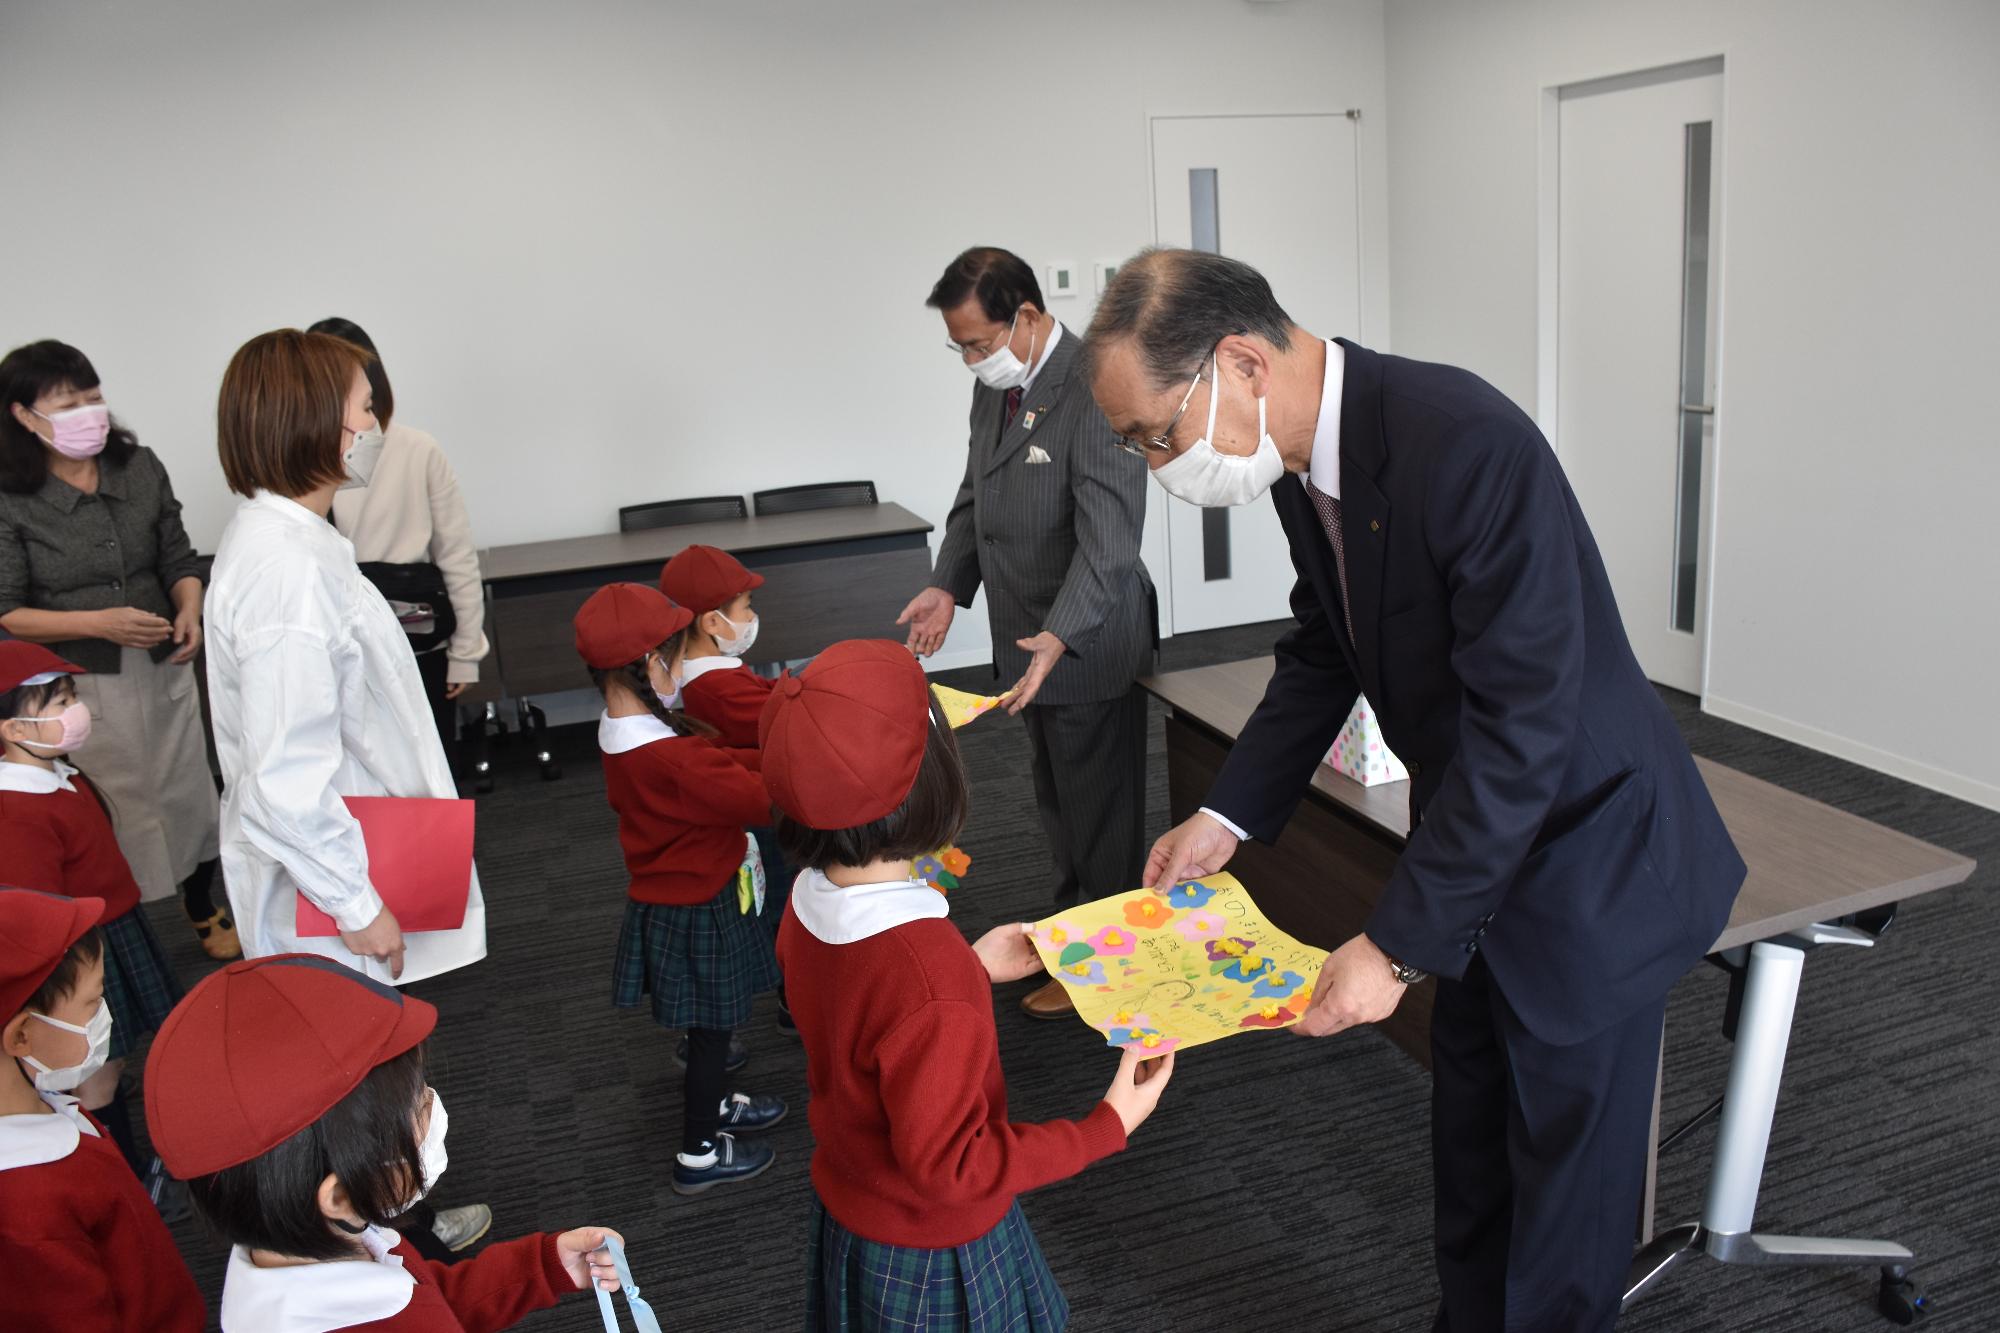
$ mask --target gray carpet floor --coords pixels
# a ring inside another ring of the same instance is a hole
[[[543,784],[520,751],[499,750],[499,788],[480,802],[479,862],[489,904],[490,958],[416,989],[441,1009],[431,1077],[452,1110],[451,1164],[437,1200],[492,1204],[496,1237],[598,1221],[623,1230],[638,1279],[669,1330],[791,1330],[801,1326],[810,1143],[801,1050],[776,1032],[768,998],[748,1034],[753,1057],[738,1086],[790,1098],[795,1114],[772,1136],[781,1160],[760,1180],[690,1201],[667,1188],[682,1102],[670,1035],[607,998],[625,880],[589,727],[556,734],[564,777]],[[1023,1202],[1082,1330],[1428,1330],[1433,1316],[1427,1076],[1384,1039],[1366,1030],[1315,1043],[1277,1032],[1220,1043],[1183,1062],[1157,1113],[1121,1155]],[[1981,860],[1972,882],[1913,903],[1876,950],[1824,950],[1808,963],[1758,1217],[1763,1231],[1891,1237],[1916,1249],[1939,1331],[2000,1328],[1994,1115],[2000,1106],[2000,1009],[1991,961],[2000,949],[2000,816],[1700,714],[1689,697],[1667,696],[1695,752]],[[1000,714],[960,732],[975,799],[963,843],[974,862],[953,914],[967,932],[1042,913],[1051,873],[1033,808],[1023,726]],[[1728,1270],[1703,1259],[1677,1272],[1619,1323],[1625,1331],[1879,1329],[1873,1270]],[[1081,1115],[1101,1093],[1116,1060],[1081,1023],[1034,1023],[1016,1012],[1019,985],[999,989],[994,1003],[1014,1119]],[[1729,1049],[1718,1033],[1726,982],[1704,967],[1677,987],[1669,1008],[1665,1121],[1675,1125],[1720,1093]],[[1659,1219],[1665,1226],[1697,1215],[1713,1128],[1699,1131],[1663,1161]],[[1178,637],[1164,645],[1163,670],[1266,653],[1278,625]],[[171,902],[148,909],[186,982],[207,965]],[[190,1222],[175,1233],[212,1302],[219,1298],[223,1254]],[[1164,745],[1155,704],[1148,799],[1150,831],[1166,828]],[[594,1306],[582,1296],[522,1327],[580,1331],[599,1327]],[[945,678],[970,689],[991,683],[985,672]]]

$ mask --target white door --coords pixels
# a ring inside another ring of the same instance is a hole
[[[1161,117],[1151,121],[1156,243],[1220,253],[1257,267],[1293,320],[1322,337],[1358,337],[1360,304],[1356,124],[1342,112],[1320,115]],[[1175,499],[1150,485],[1147,563],[1163,584],[1162,631],[1177,633],[1286,617],[1294,574],[1282,529],[1268,497],[1241,508],[1204,510]]]
[[[1557,114],[1558,145],[1556,447],[1605,560],[1628,637],[1649,679],[1700,694],[1707,612],[1705,555],[1708,540],[1713,443],[1723,75],[1709,72],[1648,82],[1642,75],[1560,90]]]

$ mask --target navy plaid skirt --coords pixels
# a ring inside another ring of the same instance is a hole
[[[860,1238],[836,1221],[815,1195],[808,1246],[807,1333],[909,1333],[916,1330],[961,1333],[1058,1333],[1067,1327],[1068,1307],[1017,1200],[990,1232],[964,1245],[939,1250],[888,1245]]]
[[[777,988],[779,975],[769,931],[757,917],[740,913],[734,875],[723,891],[707,903],[691,906],[651,904],[628,900],[615,955],[613,1001],[619,1008],[634,1008],[650,993],[653,1017],[666,1028],[732,1029],[749,1023],[754,996]]]
[[[119,1059],[135,1049],[143,1035],[155,1031],[184,993],[147,920],[142,907],[135,905],[130,911],[100,926],[105,943],[104,964],[104,996],[113,1021],[108,1058]]]

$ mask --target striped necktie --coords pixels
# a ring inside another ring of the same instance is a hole
[[[1341,500],[1318,489],[1308,478],[1305,483],[1307,492],[1318,514],[1334,555],[1344,622],[1350,642],[1355,640],[1349,599],[1345,563]]]

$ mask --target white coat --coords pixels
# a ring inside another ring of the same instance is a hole
[[[456,797],[456,791],[409,644],[386,600],[356,567],[353,547],[330,523],[293,501],[262,491],[239,506],[220,543],[205,604],[207,669],[215,740],[225,785],[221,813],[221,864],[244,952],[253,957],[292,951],[317,952],[389,982],[387,964],[354,956],[337,936],[300,940],[295,931],[296,895],[302,892],[346,930],[358,930],[374,919],[383,905],[368,877],[367,854],[359,826],[344,808],[342,796]],[[465,918],[457,930],[407,933],[403,984],[474,963],[486,953],[484,902],[475,868]]]

